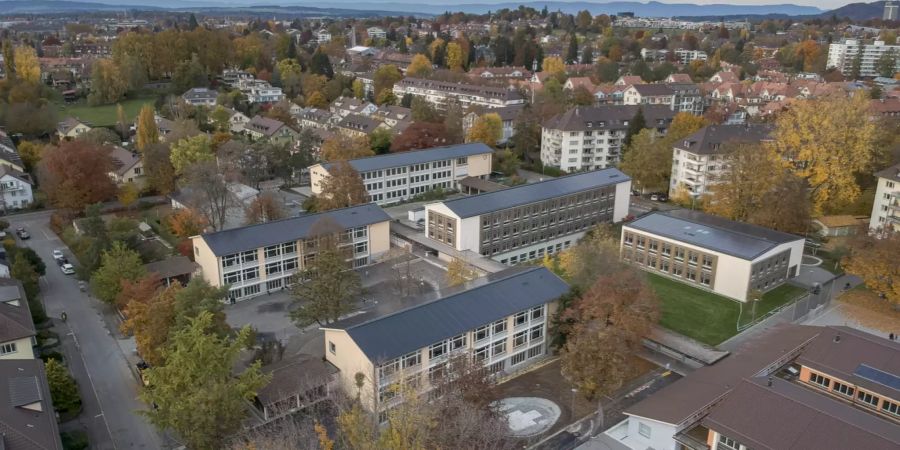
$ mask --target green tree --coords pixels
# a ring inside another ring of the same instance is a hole
[[[392,137],[391,131],[383,128],[378,128],[372,132],[370,136],[370,145],[375,154],[384,154],[388,153],[390,148]]]
[[[109,250],[102,253],[100,266],[91,278],[91,284],[92,292],[101,300],[108,303],[114,302],[121,289],[121,283],[126,280],[134,281],[145,275],[145,270],[139,254],[135,251],[128,248],[123,242],[115,241]]]
[[[376,70],[373,78],[374,86],[374,94],[376,99],[383,98],[383,91],[391,91],[395,83],[403,78],[403,76],[397,67],[389,64],[381,66]]]
[[[197,87],[205,87],[209,85],[209,76],[206,69],[200,61],[199,57],[196,53],[191,56],[191,59],[182,62],[178,64],[172,76],[171,86],[174,93],[179,95],[190,89]]]
[[[470,129],[467,137],[467,141],[472,142],[481,142],[493,147],[503,136],[502,120],[498,113],[487,113],[478,117]]]
[[[67,369],[60,361],[54,358],[49,358],[45,364],[45,371],[54,408],[58,413],[73,413],[78,411],[81,407],[81,400],[76,382]]]
[[[578,60],[578,44],[577,35],[574,33],[572,33],[570,39],[566,55],[566,60],[565,60],[567,64],[575,64]]]
[[[359,79],[355,79],[352,84],[352,89],[354,97],[358,99],[365,99],[365,86],[363,82]]]
[[[193,137],[183,139],[172,145],[170,159],[173,167],[177,173],[181,174],[190,166],[199,162],[206,162],[215,160],[212,148],[212,144],[208,135],[204,134],[200,134]]]
[[[224,336],[231,330],[227,323],[223,305],[228,292],[228,287],[214,287],[201,277],[195,277],[183,288],[176,292],[174,305],[175,313],[175,330],[180,330],[189,326],[189,320],[200,316],[201,313],[208,313],[212,316],[211,328]]]
[[[247,413],[247,402],[253,399],[258,391],[269,382],[270,376],[262,374],[259,360],[237,376],[233,375],[233,368],[242,349],[251,344],[252,331],[246,326],[232,339],[211,331],[214,317],[206,311],[194,318],[190,319],[187,327],[174,332],[170,345],[165,352],[165,365],[148,369],[146,373],[150,386],[142,391],[140,397],[144,401],[157,407],[142,412],[157,428],[175,431],[189,448],[202,450],[222,448],[228,437],[242,428],[241,424]]]
[[[642,109],[639,107],[637,111],[629,123],[626,131],[626,135],[623,142],[626,149],[629,145],[633,136],[637,134],[646,127],[646,124]]]

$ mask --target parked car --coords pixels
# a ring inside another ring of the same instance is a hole
[[[64,259],[65,257],[61,249],[56,249],[52,251],[52,257],[57,260]]]
[[[654,193],[650,195],[650,200],[653,201],[659,201],[659,197],[658,194]]]
[[[64,256],[63,257],[55,260],[59,266],[62,266],[69,263],[68,259]]]
[[[66,263],[61,266],[61,272],[67,275],[75,274],[75,270],[73,265],[69,263]]]
[[[658,198],[658,201],[663,202],[667,202],[669,199],[668,195],[665,193],[659,193],[657,194]]]
[[[30,239],[30,234],[23,228],[21,227],[16,230],[16,233],[20,239],[25,240]]]

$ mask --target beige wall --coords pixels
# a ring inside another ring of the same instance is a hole
[[[339,369],[339,379],[342,389],[350,396],[356,396],[358,389],[356,383],[356,373],[365,373],[365,381],[360,393],[360,398],[363,406],[370,411],[374,410],[375,391],[374,384],[374,368],[373,364],[345,331],[324,328],[325,354],[326,360]],[[330,343],[335,344],[335,353],[330,352]]]
[[[321,184],[323,180],[329,176],[329,174],[322,164],[318,164],[309,167],[310,172],[311,188],[313,194],[316,195],[320,194],[322,192],[322,188]]]
[[[201,236],[195,236],[191,238],[194,254],[195,261],[200,267],[203,278],[213,286],[221,286],[221,275],[219,258],[216,257],[205,241]]]
[[[492,170],[492,156],[489,152],[484,154],[468,156],[468,176],[478,177],[489,175]]]
[[[3,344],[14,342],[16,344],[17,352],[1,356],[0,359],[5,360],[36,359],[33,350],[31,336],[17,340],[4,342]]]
[[[385,221],[369,225],[368,229],[369,243],[369,252],[372,259],[376,258],[380,255],[389,250],[390,246],[390,221]]]

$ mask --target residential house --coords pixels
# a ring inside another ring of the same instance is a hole
[[[689,64],[695,60],[704,61],[708,60],[708,56],[705,52],[698,50],[677,49],[673,51],[677,61],[683,64]]]
[[[869,223],[870,232],[881,235],[886,231],[900,231],[900,164],[897,164],[874,174],[878,178],[872,212]]]
[[[671,109],[674,108],[675,98],[675,92],[668,86],[664,84],[636,84],[627,88],[623,93],[623,105],[665,105]]]
[[[194,251],[194,258],[204,279],[212,285],[229,287],[228,298],[232,301],[243,300],[288,287],[293,284],[295,274],[312,263],[322,238],[326,236],[337,236],[339,248],[347,248],[348,260],[354,268],[370,265],[389,248],[389,216],[375,204],[365,204],[357,206],[295,217],[195,236],[191,238]]]
[[[315,108],[307,108],[299,114],[298,118],[301,128],[307,128],[326,129],[332,127],[332,115],[329,111]]]
[[[315,32],[315,39],[318,44],[324,44],[329,43],[332,39],[332,35],[327,29],[323,28]]]
[[[669,50],[665,49],[660,49],[642,48],[640,52],[641,58],[645,61],[652,61],[661,62],[666,60],[670,52]]]
[[[625,87],[634,85],[639,84],[644,84],[645,82],[640,76],[632,75],[623,75],[618,78],[614,83],[614,85],[619,86],[625,86]]]
[[[379,27],[370,27],[366,29],[366,32],[370,38],[374,40],[377,39],[386,39],[387,34],[385,30]]]
[[[313,406],[332,397],[340,388],[338,377],[339,369],[321,357],[308,354],[298,354],[296,355],[285,355],[283,360],[261,367],[261,371],[271,377],[269,382],[257,391],[254,405],[260,423],[269,423]]]
[[[501,137],[496,144],[503,144],[509,141],[515,133],[515,124],[519,116],[524,109],[524,105],[514,105],[511,106],[486,110],[481,110],[480,113],[473,110],[466,114],[463,118],[463,126],[464,134],[468,135],[469,131],[479,116],[488,113],[495,113],[499,115],[501,120],[502,128]]]
[[[26,208],[34,203],[33,192],[34,182],[29,174],[19,171],[7,165],[0,165],[0,208],[4,213],[14,210]]]
[[[693,83],[693,81],[690,76],[690,75],[682,73],[673,73],[666,77],[663,82],[667,84],[672,83]]]
[[[471,251],[505,264],[515,264],[541,258],[546,254],[553,254],[572,246],[588,231],[600,224],[621,222],[628,213],[631,179],[616,168],[580,173],[461,198],[426,205],[426,237],[452,247],[459,251]]]
[[[35,354],[33,348],[36,344],[36,331],[25,292],[20,282],[10,278],[0,278],[0,360],[19,359],[35,359]]]
[[[455,100],[464,108],[476,106],[487,108],[497,108],[525,103],[525,98],[516,90],[504,87],[484,86],[469,84],[448,82],[415,78],[405,78],[395,84],[393,88],[396,97],[401,98],[407,94],[419,97],[425,100],[441,110],[445,109],[448,101]]]
[[[620,246],[622,259],[646,271],[665,276],[742,302],[753,301],[747,295],[752,291],[769,291],[798,275],[803,251],[804,238],[754,225],[733,221],[691,210],[676,210],[665,212],[654,212],[624,225]]]
[[[0,359],[0,378],[5,384],[0,391],[0,427],[3,431],[0,440],[3,449],[10,450],[63,450],[63,447],[57,422],[57,415],[54,409],[44,364],[40,359]]]
[[[110,155],[113,163],[113,170],[109,174],[110,178],[118,185],[129,183],[135,183],[140,189],[145,183],[142,157],[136,153],[115,145],[111,151]]]
[[[490,175],[493,150],[485,144],[479,143],[464,144],[367,157],[347,161],[355,171],[357,171],[363,180],[370,200],[380,205],[400,202],[436,189],[457,190],[459,180],[468,177],[486,178]],[[314,195],[322,195],[323,181],[330,176],[329,170],[333,167],[333,163],[318,163],[309,168],[311,179],[311,190]]]
[[[524,67],[520,66],[508,66],[504,67],[484,67],[474,68],[468,72],[469,76],[474,78],[491,79],[527,79],[531,77],[532,73]]]
[[[250,118],[241,112],[230,108],[219,106],[225,110],[228,116],[228,126],[230,131],[237,134],[243,132],[245,126],[250,120]],[[212,124],[215,120],[210,116],[207,117],[208,123]]]
[[[812,224],[816,229],[818,235],[825,238],[848,236],[853,236],[858,234],[863,230],[867,230],[866,225],[868,222],[869,217],[860,217],[849,215],[832,215],[830,216],[822,216],[813,220]]]
[[[182,99],[187,103],[194,106],[199,106],[214,107],[216,104],[218,96],[218,92],[207,88],[199,87],[195,87],[187,91],[182,95]]]
[[[378,109],[378,106],[373,103],[351,97],[345,97],[341,96],[333,101],[329,106],[329,110],[332,114],[341,118],[345,117],[350,114],[355,114],[365,116],[369,116]]]
[[[709,125],[678,142],[673,147],[672,167],[669,192],[673,196],[683,189],[697,198],[709,193],[710,186],[723,176],[728,173],[730,154],[735,145],[754,144],[769,140],[773,127],[769,124],[736,124],[734,125]]]
[[[640,109],[643,114],[646,126],[664,134],[676,113],[667,105],[648,105],[644,106],[628,105],[602,105],[593,107],[577,107],[550,119],[542,125],[541,146],[541,160],[543,164],[559,168],[567,172],[599,169],[611,167],[619,161],[623,144],[630,123]]]
[[[453,377],[453,359],[463,357],[485,366],[493,374],[499,376],[517,373],[548,357],[548,320],[556,311],[558,299],[570,290],[566,283],[546,268],[538,266],[505,270],[435,300],[421,301],[413,306],[379,317],[371,317],[368,313],[323,326],[325,337],[325,359],[339,370],[340,385],[350,396],[359,393],[359,401],[366,410],[378,413],[379,419],[383,421],[388,411],[404,400],[395,387],[401,383],[424,394]]]
[[[82,134],[90,131],[92,127],[76,118],[72,117],[69,117],[57,124],[57,136],[61,139],[74,139],[78,137]]]
[[[723,70],[717,73],[710,77],[709,82],[718,83],[739,83],[740,79],[735,72]]]
[[[281,143],[292,143],[296,140],[298,133],[288,125],[278,120],[257,115],[252,118],[244,127],[244,133],[254,141],[264,139]]]
[[[874,117],[900,117],[900,98],[896,97],[890,98],[876,99],[870,100],[869,110],[869,114]]]
[[[379,121],[363,115],[352,113],[343,117],[336,126],[336,130],[341,133],[351,137],[366,137],[379,127],[381,123]]]

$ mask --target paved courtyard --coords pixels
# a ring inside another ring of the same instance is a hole
[[[540,434],[548,430],[555,425],[560,416],[560,407],[553,402],[544,398],[532,397],[512,397],[498,401],[498,408],[506,416],[511,435],[518,437],[528,437]]]

